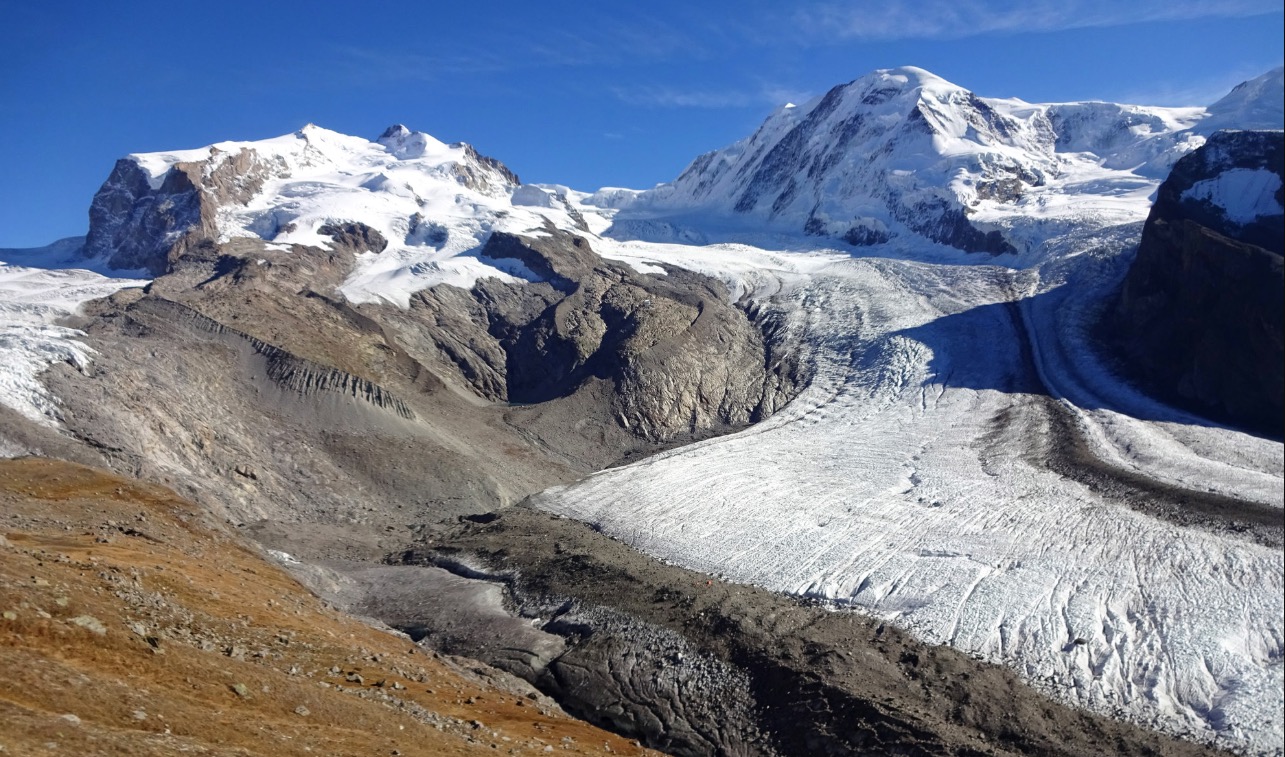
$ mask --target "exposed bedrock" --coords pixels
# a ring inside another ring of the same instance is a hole
[[[169,271],[174,258],[190,246],[217,237],[216,217],[219,206],[244,203],[258,191],[267,179],[285,174],[285,166],[278,161],[266,159],[250,147],[229,154],[213,147],[207,160],[176,163],[159,177],[153,178],[132,158],[121,159],[95,196],[90,208],[90,224],[85,246],[85,256],[102,258],[116,269],[145,269],[155,276]]]
[[[330,236],[336,245],[349,250],[354,253],[372,252],[377,253],[382,252],[387,246],[387,241],[380,232],[362,223],[356,222],[345,222],[337,224],[324,224],[317,229],[319,234]]]
[[[85,330],[98,354],[88,373],[60,364],[45,379],[64,404],[66,425],[121,471],[171,484],[234,522],[287,521],[406,525],[494,509],[616,462],[751,423],[779,408],[797,391],[805,374],[766,310],[746,311],[732,304],[721,282],[674,268],[666,275],[643,274],[597,256],[582,237],[550,229],[535,239],[496,233],[481,255],[519,261],[542,280],[517,284],[484,278],[469,290],[443,285],[414,294],[410,307],[348,303],[336,290],[354,266],[354,255],[383,241],[358,224],[334,224],[332,250],[296,245],[287,250],[252,239],[196,239],[165,252],[166,272],[144,290],[127,290],[92,304],[74,325]]]
[[[472,517],[388,556],[389,566],[329,565],[341,575],[327,586],[313,586],[348,607],[412,634],[425,645],[482,660],[526,679],[575,715],[676,755],[1207,755],[1213,750],[1051,702],[1031,689],[1006,668],[978,662],[953,649],[922,644],[903,631],[874,620],[656,562],[578,522],[542,513],[524,504],[498,513]],[[294,530],[260,535],[269,546],[305,556],[304,572],[315,572],[305,558],[319,554],[309,538]]]
[[[752,316],[730,303],[726,287],[712,279],[671,266],[665,275],[639,274],[626,265],[597,257],[583,237],[547,228],[544,237],[522,237],[496,232],[479,254],[494,260],[516,260],[540,278],[540,282],[514,285],[484,279],[468,292],[440,286],[414,295],[409,310],[384,316],[410,352],[426,364],[438,366],[485,399],[521,404],[508,413],[509,419],[596,468],[616,461],[603,456],[631,439],[659,444],[730,429],[760,420],[786,404],[806,376],[794,353],[772,338],[772,315],[755,311]],[[608,446],[580,449],[567,438],[575,426]]]
[[[1125,280],[1112,315],[1112,325],[1130,367],[1144,385],[1163,398],[1220,421],[1233,423],[1276,437],[1281,437],[1285,386],[1285,270],[1281,265],[1285,241],[1285,216],[1282,212],[1282,187],[1285,138],[1278,132],[1217,132],[1204,147],[1179,161],[1161,188],[1143,233],[1136,259]]]

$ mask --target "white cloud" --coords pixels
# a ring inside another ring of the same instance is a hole
[[[799,90],[781,86],[764,84],[756,88],[692,90],[661,85],[646,85],[634,87],[613,87],[611,91],[616,98],[627,104],[646,107],[669,108],[695,108],[714,109],[777,106],[790,102],[800,103],[809,99],[812,95]]]
[[[1114,0],[1032,0],[1028,2],[1005,0],[891,0],[886,2],[824,3],[807,6],[795,11],[792,18],[795,28],[803,35],[833,39],[893,40],[900,39],[953,39],[992,33],[1042,32],[1082,28],[1119,26],[1135,23],[1221,17],[1241,17],[1280,12],[1280,0],[1135,0],[1125,3]]]

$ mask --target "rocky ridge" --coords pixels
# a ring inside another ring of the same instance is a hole
[[[1132,265],[1112,311],[1110,326],[1130,368],[1153,392],[1207,416],[1245,426],[1278,437],[1282,435],[1285,350],[1285,277],[1281,263],[1285,244],[1285,142],[1280,131],[1223,131],[1215,133],[1203,147],[1179,161],[1160,189]]]

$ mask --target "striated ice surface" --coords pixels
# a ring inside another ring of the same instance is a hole
[[[620,241],[608,254],[693,267],[725,278],[739,295],[785,312],[815,369],[815,379],[802,396],[771,419],[737,434],[685,447],[542,494],[537,506],[590,523],[660,559],[791,594],[822,598],[896,623],[929,642],[945,643],[1012,668],[1057,699],[1162,729],[1260,753],[1279,753],[1282,735],[1283,552],[1231,533],[1179,526],[1104,496],[1052,469],[1069,436],[1050,424],[1056,414],[1068,420],[1096,459],[1167,486],[1218,493],[1278,510],[1282,507],[1282,444],[1207,424],[1141,396],[1100,365],[1089,345],[1092,316],[1129,261],[1137,224],[1046,244],[1043,258],[1009,266],[943,249],[886,257],[886,248],[855,256],[826,250],[770,251],[771,243],[693,247]]]

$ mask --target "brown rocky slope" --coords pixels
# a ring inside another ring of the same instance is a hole
[[[641,754],[632,743],[564,715],[552,701],[508,675],[471,661],[446,658],[326,606],[244,540],[214,524],[200,508],[167,490],[75,464],[28,457],[0,462],[0,662],[0,753],[18,755],[420,755],[515,754]]]

